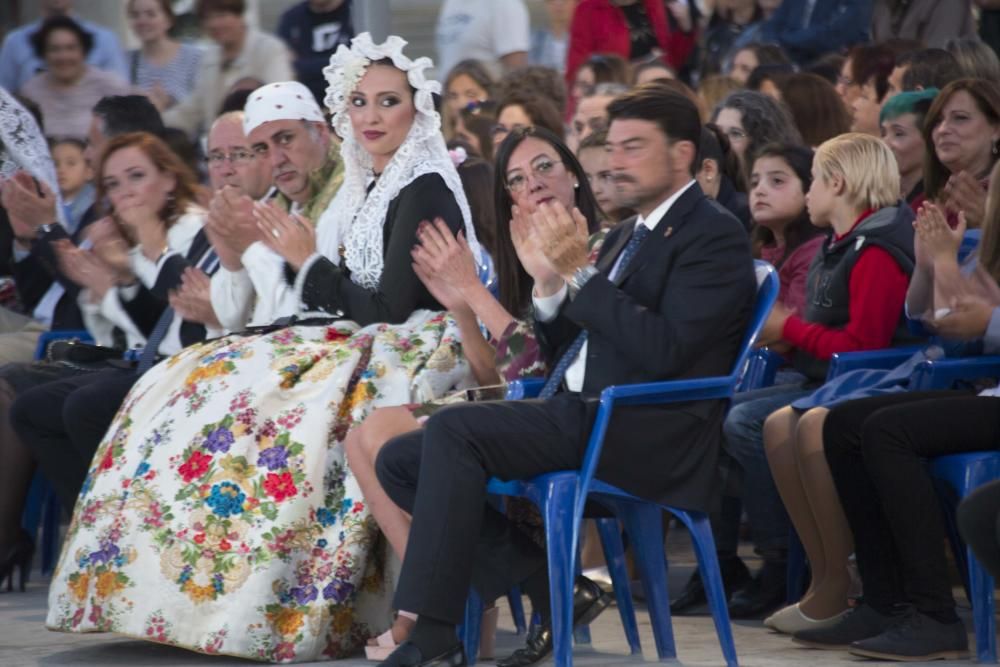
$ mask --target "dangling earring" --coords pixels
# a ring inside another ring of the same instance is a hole
[[[579,185],[579,181],[575,182],[574,183],[574,189],[578,189],[580,184]]]
[[[176,198],[175,193],[172,191],[167,194],[164,210],[167,219],[171,220],[179,214],[176,210]]]

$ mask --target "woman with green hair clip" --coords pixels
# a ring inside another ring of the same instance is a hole
[[[908,203],[915,213],[925,200],[923,181],[923,171],[926,148],[922,128],[925,116],[939,91],[935,87],[922,90],[903,92],[892,97],[886,101],[881,110],[879,119],[882,139],[893,153],[899,166],[901,189],[900,195]]]

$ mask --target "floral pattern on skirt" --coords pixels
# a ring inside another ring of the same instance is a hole
[[[252,337],[231,336],[191,347],[151,369],[131,391],[97,452],[79,499],[50,592],[47,624],[52,629],[75,632],[113,632],[199,651],[277,662],[347,657],[369,637],[389,626],[391,589],[386,580],[384,543],[346,463],[342,443],[349,428],[376,407],[432,400],[470,381],[455,325],[445,314],[420,311],[399,327],[382,324],[359,329],[354,323],[288,328]]]

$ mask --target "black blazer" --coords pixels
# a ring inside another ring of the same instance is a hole
[[[162,313],[169,306],[168,293],[180,286],[184,271],[189,267],[197,267],[212,249],[204,229],[201,229],[193,240],[186,255],[175,254],[167,258],[157,276],[156,282],[151,289],[141,286],[135,298],[129,301],[121,301],[122,307],[139,330],[148,338],[151,334]],[[204,340],[206,335],[205,326],[199,323],[184,321],[181,326],[180,333],[181,342],[186,346]],[[217,262],[211,274],[219,267]]]
[[[77,301],[80,288],[60,272],[53,245],[57,240],[68,239],[77,245],[82,241],[85,229],[98,218],[96,203],[84,213],[77,231],[71,235],[59,224],[50,231],[33,240],[30,255],[19,262],[13,262],[12,270],[19,297],[26,313],[30,315],[53,283],[58,282],[64,287],[65,292],[55,307],[51,326],[52,330],[84,329],[84,323]]]
[[[623,222],[608,234],[596,264],[601,274],[590,279],[573,300],[564,303],[556,319],[536,325],[537,335],[551,368],[583,327],[588,330],[586,370],[582,395],[569,394],[561,400],[585,400],[591,419],[597,410],[596,396],[607,386],[730,374],[749,320],[757,286],[749,242],[741,223],[718,203],[707,199],[696,182],[679,198],[641,246],[628,267],[613,282],[607,277],[634,230],[636,218]],[[700,401],[660,406],[617,409],[602,454],[597,477],[644,497],[690,509],[708,509],[715,497],[717,465],[725,406],[722,401]]]

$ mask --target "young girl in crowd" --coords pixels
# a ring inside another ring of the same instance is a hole
[[[606,131],[599,131],[591,134],[581,141],[577,151],[577,157],[589,183],[602,213],[602,227],[612,227],[628,216],[629,210],[623,210],[617,205],[615,197],[616,193],[613,180],[613,176],[608,166],[608,155],[605,147],[606,139]]]
[[[806,207],[806,195],[812,184],[813,151],[807,148],[793,145],[771,144],[762,148],[757,154],[750,171],[750,208],[754,223],[752,238],[754,255],[774,265],[779,270],[780,286],[779,301],[793,312],[804,312],[807,275],[814,256],[822,244],[824,235],[820,227],[813,225]]]

